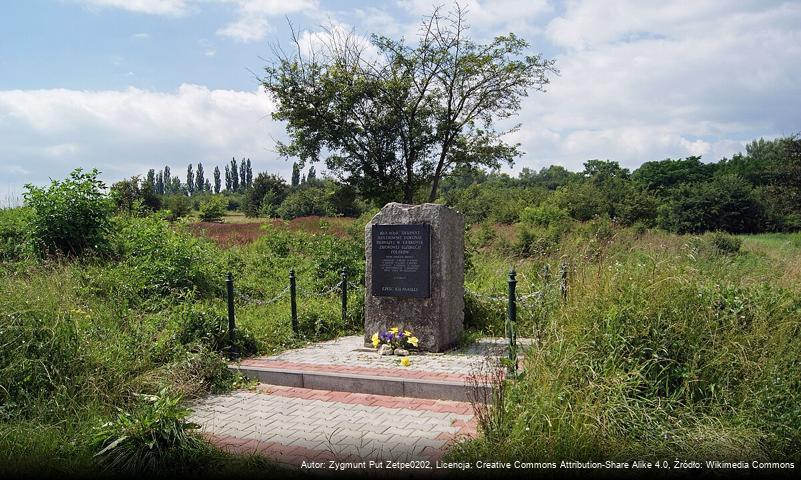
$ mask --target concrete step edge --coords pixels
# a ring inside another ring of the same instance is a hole
[[[462,401],[470,401],[470,389],[474,387],[463,382],[444,380],[405,378],[391,378],[380,376],[333,372],[307,371],[231,364],[228,368],[252,378],[256,378],[262,383],[292,387],[402,397]],[[491,389],[491,385],[483,385],[479,388]]]

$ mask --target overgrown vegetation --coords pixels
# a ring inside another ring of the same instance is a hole
[[[251,460],[236,460],[212,448],[193,432],[179,399],[187,402],[205,393],[229,391],[238,381],[225,366],[232,346],[242,355],[273,352],[311,340],[324,339],[351,332],[362,323],[360,291],[351,290],[349,318],[341,321],[338,291],[318,295],[337,283],[344,267],[355,283],[361,281],[363,266],[361,244],[348,238],[278,229],[252,243],[221,248],[216,243],[191,234],[181,222],[169,223],[164,214],[124,209],[114,214],[113,199],[102,192],[94,174],[75,173],[69,179],[35,191],[30,207],[0,211],[0,470],[5,475],[26,472],[87,474],[104,470],[132,474],[152,470],[190,473],[241,468]],[[235,272],[238,332],[233,346],[228,335],[224,285],[226,271]],[[286,276],[292,267],[298,274],[301,335],[291,334]],[[45,225],[44,215],[65,222],[65,226]],[[78,242],[76,238],[93,238],[92,243]]]
[[[801,234],[736,237],[720,233],[692,236],[622,227],[606,221],[572,225],[570,232],[536,255],[525,258],[510,253],[500,230],[495,238],[487,241],[484,227],[473,227],[467,241],[476,251],[467,279],[469,323],[497,336],[503,334],[503,304],[469,292],[502,294],[504,274],[513,263],[519,274],[518,336],[535,338],[535,345],[526,349],[522,379],[506,384],[505,395],[480,439],[462,444],[450,455],[458,459],[556,460],[692,458],[696,459],[733,458],[786,461],[801,458],[801,301]],[[569,264],[567,299],[563,301],[559,286],[558,264]],[[547,216],[527,214],[527,223]]]
[[[640,224],[629,226],[602,216],[578,222],[561,203],[548,201],[522,208],[514,225],[486,222],[473,225],[467,233],[466,322],[473,335],[503,335],[505,303],[488,297],[504,295],[506,273],[512,264],[518,270],[518,336],[535,338],[535,345],[526,351],[521,380],[507,384],[499,408],[489,411],[483,437],[460,445],[452,454],[458,458],[559,459],[714,457],[774,459],[798,458],[801,451],[801,301],[801,236],[797,234],[733,235],[722,232],[678,236]],[[363,281],[363,227],[374,211],[355,221],[315,219],[305,223],[264,223],[262,236],[223,246],[190,233],[182,222],[169,223],[164,214],[121,213],[89,223],[77,222],[71,229],[105,225],[100,249],[67,249],[64,254],[37,240],[35,207],[0,211],[0,292],[0,464],[5,472],[22,472],[46,464],[50,472],[143,471],[150,469],[200,471],[212,464],[224,469],[241,464],[197,439],[177,402],[231,389],[236,380],[225,367],[229,349],[223,285],[225,271],[236,273],[238,334],[235,348],[244,355],[273,352],[308,341],[362,331],[362,290],[351,289],[349,317],[342,322],[336,285],[343,267],[355,284]],[[291,334],[287,290],[289,269],[297,272],[301,336]],[[55,182],[42,196],[65,194],[61,182]],[[567,296],[563,297],[560,269],[567,273]],[[85,184],[68,191],[84,197]],[[95,184],[92,175],[70,180]]]

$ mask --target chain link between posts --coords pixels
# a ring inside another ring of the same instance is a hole
[[[252,296],[242,292],[237,292],[239,297],[246,302],[261,306],[269,305],[276,302],[289,292],[290,288],[291,287],[287,286],[279,293],[275,296],[269,300],[263,300],[252,297]]]

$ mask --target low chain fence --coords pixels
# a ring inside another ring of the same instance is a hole
[[[465,294],[484,301],[506,305],[505,334],[508,345],[508,373],[516,377],[518,368],[517,355],[518,351],[516,327],[518,315],[518,305],[533,310],[542,306],[546,298],[546,292],[558,288],[559,294],[563,302],[567,299],[569,287],[568,280],[569,265],[566,259],[561,259],[558,276],[552,281],[549,264],[545,264],[538,274],[542,288],[523,294],[517,293],[518,276],[531,286],[536,285],[522,273],[517,273],[513,267],[508,274],[506,293],[480,293],[465,286]],[[318,292],[298,286],[295,270],[289,270],[288,285],[278,293],[269,299],[260,299],[234,289],[233,275],[229,271],[226,282],[229,328],[229,335],[233,346],[236,333],[234,298],[237,298],[252,305],[265,306],[270,305],[288,296],[290,301],[290,317],[293,334],[297,336],[299,332],[297,301],[299,293],[309,297],[327,297],[339,292],[341,305],[341,319],[343,324],[347,324],[349,287],[353,291],[364,289],[364,285],[349,280],[347,269],[341,269],[340,274],[340,281]]]

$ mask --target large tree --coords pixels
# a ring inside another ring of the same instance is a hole
[[[195,191],[202,193],[205,189],[205,175],[203,165],[199,162],[196,169],[195,184]]]
[[[219,194],[221,190],[221,173],[218,166],[215,166],[213,173],[214,183],[214,192],[215,194]]]
[[[506,132],[496,128],[496,121],[512,116],[519,110],[521,100],[531,89],[542,90],[548,82],[547,73],[555,72],[554,62],[539,55],[528,55],[529,43],[512,34],[497,37],[484,45],[469,39],[464,10],[458,5],[447,13],[438,8],[422,22],[415,45],[373,34],[369,42],[354,34],[332,27],[319,47],[302,46],[298,36],[293,33],[293,54],[276,49],[275,63],[267,67],[262,84],[278,105],[272,117],[286,122],[290,141],[277,147],[283,155],[300,157],[301,163],[320,160],[323,153],[329,170],[360,190],[363,195],[383,201],[402,197],[405,202],[413,202],[417,188],[427,187],[429,201],[437,198],[440,179],[457,165],[482,165],[496,168],[519,155],[519,145],[511,145],[502,140]]]
[[[187,168],[186,182],[188,194],[191,195],[194,191],[195,181],[193,173],[193,167],[191,163],[190,163]]]

